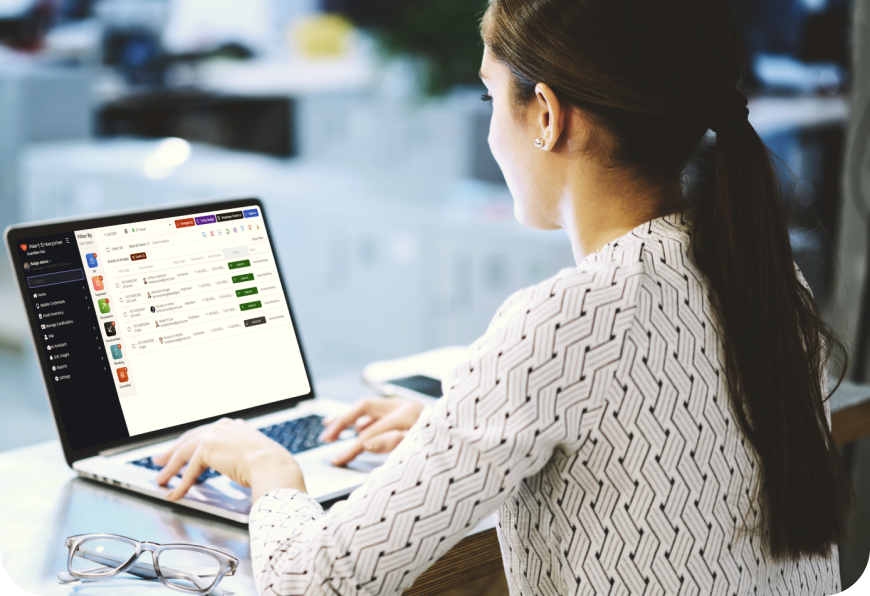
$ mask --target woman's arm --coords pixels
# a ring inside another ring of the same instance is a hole
[[[254,504],[250,524],[254,570],[259,593],[284,596],[292,594],[346,594],[397,595],[409,588],[417,577],[466,535],[468,531],[512,496],[522,479],[535,474],[549,461],[555,448],[576,449],[599,421],[605,393],[613,389],[612,378],[619,361],[619,348],[634,311],[619,302],[599,306],[597,314],[581,318],[569,301],[582,295],[583,285],[598,282],[609,292],[622,290],[613,286],[613,279],[603,274],[556,279],[528,290],[495,319],[487,334],[470,348],[469,357],[444,384],[445,395],[433,409],[427,409],[383,466],[373,472],[363,485],[324,516],[318,504],[300,492],[289,490],[272,491]],[[580,380],[584,360],[595,358],[595,378]],[[559,327],[566,330],[557,342]]]

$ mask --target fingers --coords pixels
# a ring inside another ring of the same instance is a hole
[[[406,430],[390,429],[390,421],[386,417],[373,425],[369,430],[358,437],[347,451],[336,457],[331,463],[336,466],[344,466],[365,451],[376,453],[386,453],[392,451],[399,444],[406,434]]]
[[[400,410],[395,410],[370,424],[365,430],[359,433],[357,439],[349,449],[344,453],[335,458],[332,462],[333,465],[340,466],[344,465],[351,461],[364,451],[366,450],[365,445],[375,437],[389,432],[395,430],[404,431],[411,426],[404,420]]]
[[[333,459],[331,463],[335,466],[343,466],[345,465],[354,459],[364,451],[364,441],[358,438],[347,451]]]
[[[176,445],[168,461],[163,468],[157,475],[156,480],[159,485],[165,486],[169,481],[173,477],[187,464],[196,449],[197,441],[195,438]]]
[[[368,440],[364,445],[365,451],[373,453],[387,453],[392,451],[401,443],[408,431],[394,430],[376,436]]]
[[[376,436],[380,435],[392,430],[406,430],[411,427],[406,422],[401,416],[397,410],[373,422],[358,434],[358,439],[363,445]]]
[[[192,429],[182,434],[171,447],[164,452],[157,456],[152,458],[155,464],[161,466],[165,466],[171,456],[181,444],[194,437],[202,433],[210,424]]]
[[[345,413],[330,420],[327,427],[320,436],[320,440],[324,442],[334,442],[343,431],[351,426],[359,419],[364,416],[376,417],[375,410],[377,409],[376,400],[367,398],[358,401]]]
[[[167,495],[167,499],[171,501],[177,501],[181,499],[196,482],[198,477],[208,468],[201,463],[200,452],[200,446],[193,455],[185,471],[182,476],[180,483]]]
[[[355,427],[354,427],[357,433],[361,432],[373,424],[377,419],[370,416],[363,416],[356,421]]]

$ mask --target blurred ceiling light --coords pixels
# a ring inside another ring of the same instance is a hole
[[[179,138],[167,138],[160,143],[155,153],[158,160],[163,164],[169,167],[178,167],[188,160],[191,154],[191,149],[190,145],[186,140]]]
[[[804,6],[808,11],[813,12],[820,12],[827,8],[828,0],[803,0],[802,2]]]
[[[173,170],[189,160],[191,153],[191,148],[189,143],[183,139],[179,138],[168,138],[161,141],[155,150],[147,156],[143,165],[144,174],[152,179],[160,179],[165,178],[172,174]]]

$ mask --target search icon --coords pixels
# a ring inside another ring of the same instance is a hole
[[[202,237],[206,238],[207,236],[205,231],[202,232]]]

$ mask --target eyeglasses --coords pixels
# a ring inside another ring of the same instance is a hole
[[[107,580],[124,572],[147,579],[158,579],[168,587],[182,592],[205,595],[214,592],[223,577],[234,575],[239,565],[239,559],[213,549],[194,545],[180,544],[161,545],[149,542],[141,542],[120,536],[108,534],[87,534],[67,538],[65,545],[69,550],[66,573],[61,573],[58,578],[64,582]],[[151,554],[152,564],[138,563],[139,556],[147,552]],[[95,567],[89,563],[99,563]]]

